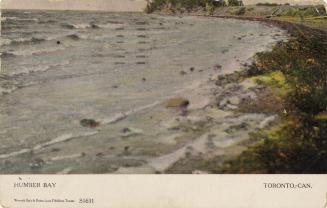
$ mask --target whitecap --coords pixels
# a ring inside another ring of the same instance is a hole
[[[13,54],[17,56],[26,56],[38,54],[45,53],[49,53],[62,50],[66,49],[63,47],[47,47],[49,48],[37,49],[23,50],[19,50],[11,52]]]
[[[65,142],[79,137],[83,137],[92,136],[98,133],[98,131],[93,131],[91,132],[86,132],[74,134],[71,133],[65,134],[47,142],[39,144],[34,147],[30,149],[24,149],[6,154],[4,154],[0,155],[0,159],[5,159],[23,154],[33,151],[36,151],[54,144]]]
[[[9,45],[10,45],[12,41],[8,39],[2,38],[0,40],[0,46]]]
[[[39,72],[44,72],[48,70],[53,67],[68,65],[71,62],[67,61],[64,61],[64,62],[56,64],[50,65],[44,65],[28,67],[23,67],[18,70],[13,71],[8,73],[9,76],[14,76],[32,73]]]
[[[140,112],[149,108],[155,107],[156,105],[160,104],[160,101],[157,101],[153,103],[148,105],[142,106],[141,107],[129,110],[130,111],[122,112],[118,113],[111,117],[100,120],[101,123],[104,124],[112,124],[124,119],[128,116],[138,112]]]
[[[75,24],[65,23],[61,25],[63,26],[62,27],[69,29],[83,29],[92,28],[92,25],[87,23]]]

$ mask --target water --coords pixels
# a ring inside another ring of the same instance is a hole
[[[169,17],[136,13],[83,12],[55,11],[11,11],[2,12],[0,92],[0,160],[4,160],[1,172],[20,172],[55,173],[68,167],[75,172],[86,173],[97,172],[111,172],[119,167],[132,166],[147,166],[147,161],[169,153],[180,145],[164,144],[157,139],[172,135],[170,131],[160,125],[164,120],[168,120],[175,113],[165,110],[160,104],[169,97],[179,95],[193,99],[190,108],[196,109],[205,99],[198,97],[199,86],[213,74],[212,65],[221,64],[225,72],[236,70],[240,63],[247,61],[256,51],[264,50],[277,40],[271,35],[284,33],[276,29],[256,23],[237,20],[196,17]],[[94,119],[100,122],[100,127],[94,129],[86,128],[80,125],[80,120],[85,118]],[[42,158],[46,165],[41,169],[33,169],[34,158]],[[122,133],[123,128],[128,128],[131,135]],[[8,166],[11,160],[16,162],[16,166]],[[181,75],[181,71],[186,71],[187,75]],[[188,70],[194,66],[194,73]],[[91,160],[94,164],[88,167]]]

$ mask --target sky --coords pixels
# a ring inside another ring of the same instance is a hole
[[[1,0],[1,8],[6,9],[44,9],[67,10],[98,10],[119,11],[142,11],[145,7],[146,4],[145,0]]]
[[[146,4],[145,0],[1,0],[1,8],[6,9],[45,9],[68,10],[97,10],[120,11],[142,11]],[[244,4],[255,4],[259,2],[281,3],[304,4],[318,3],[322,3],[323,0],[243,0]]]

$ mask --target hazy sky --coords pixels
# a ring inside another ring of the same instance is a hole
[[[57,9],[55,10],[67,9],[90,10],[99,10],[122,11],[139,11],[143,10],[146,4],[144,0],[1,0],[1,8],[22,9]]]
[[[1,8],[22,9],[67,9],[74,10],[72,9],[85,10],[99,10],[122,11],[141,11],[145,6],[145,0],[1,0]],[[282,3],[303,4],[308,4],[320,2],[322,3],[323,0],[242,0],[246,4],[254,4],[260,2]]]

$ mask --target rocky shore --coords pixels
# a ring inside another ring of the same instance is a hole
[[[323,173],[326,169],[326,156],[324,150],[326,131],[322,129],[326,126],[324,106],[319,112],[318,106],[324,105],[323,96],[313,95],[314,88],[309,94],[300,91],[308,84],[312,86],[320,82],[324,83],[326,80],[324,75],[317,77],[315,73],[320,74],[325,74],[326,56],[326,42],[322,41],[327,37],[326,31],[327,26],[323,26],[319,28],[315,26],[309,27],[303,25],[314,25],[315,18],[310,22],[295,23],[289,22],[290,18],[280,16],[276,19],[265,16],[260,17],[232,15],[219,15],[219,11],[209,15],[205,11],[200,10],[182,13],[176,15],[189,15],[239,19],[254,21],[259,21],[265,24],[281,28],[290,35],[290,41],[285,43],[281,42],[276,45],[272,52],[258,53],[255,58],[253,63],[247,66],[242,72],[238,72],[225,76],[216,77],[217,90],[215,94],[216,101],[215,105],[221,110],[233,112],[237,115],[250,115],[261,114],[266,115],[260,121],[251,125],[251,122],[241,122],[223,130],[228,133],[247,135],[247,139],[241,140],[224,149],[222,154],[189,155],[178,161],[167,170],[168,173],[196,173],[200,174],[207,173]],[[316,72],[308,74],[306,79],[302,76],[312,68],[316,68]],[[283,58],[284,53],[290,53],[290,57]],[[305,63],[298,61],[302,58],[307,59]],[[167,15],[167,11],[158,13]],[[324,91],[326,87],[322,86],[320,90]],[[304,104],[310,100],[312,104]],[[295,43],[299,47],[294,47]],[[323,48],[318,49],[318,45]]]

